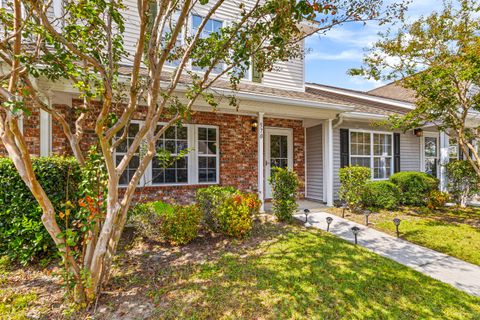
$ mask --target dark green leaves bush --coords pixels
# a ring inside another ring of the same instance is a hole
[[[32,260],[44,258],[55,253],[56,249],[53,241],[41,222],[42,211],[34,197],[21,179],[11,160],[7,158],[0,158],[0,255],[7,255],[13,260],[26,264]],[[79,166],[73,158],[57,157],[33,158],[33,165],[37,178],[52,202],[57,212],[64,210],[63,206],[67,199],[76,204],[78,195],[78,185],[81,179],[81,174]]]
[[[364,207],[376,209],[393,209],[397,207],[399,202],[398,196],[399,198],[400,191],[396,185],[388,181],[371,181],[366,183],[361,193],[362,202]]]
[[[400,188],[400,203],[406,205],[425,206],[429,193],[434,190],[438,189],[438,179],[428,174],[420,172],[400,172],[396,173],[390,177],[390,181]]]
[[[340,169],[339,176],[341,184],[339,195],[341,199],[346,201],[350,209],[350,210],[354,211],[358,210],[361,204],[362,196],[362,192],[366,184],[371,178],[371,172],[370,168],[363,167],[359,166],[348,166]]]
[[[455,160],[451,161],[447,164],[446,171],[448,179],[448,189],[454,200],[458,205],[462,206],[466,206],[468,199],[472,196],[478,193],[479,189],[479,184],[480,182],[477,174],[472,166],[469,161],[465,160]]]
[[[284,221],[288,222],[292,221],[294,214],[298,207],[296,200],[297,192],[300,184],[297,174],[287,169],[279,168],[275,168],[274,173],[270,176],[269,181],[272,187],[272,196],[273,212],[279,221]]]

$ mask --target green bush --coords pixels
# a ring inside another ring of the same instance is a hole
[[[243,238],[251,233],[253,225],[253,220],[255,216],[259,212],[260,202],[256,194],[243,194],[238,192],[226,199],[218,208],[216,212],[216,219],[219,224],[219,228],[222,233],[226,235],[238,238]]]
[[[421,172],[401,172],[393,174],[390,178],[390,181],[400,188],[400,203],[406,205],[423,206],[427,204],[428,194],[432,191],[438,189],[438,179],[428,174]]]
[[[450,197],[448,193],[437,190],[434,190],[429,193],[427,207],[430,209],[436,209],[444,207],[446,203],[450,200]]]
[[[287,169],[279,168],[275,168],[274,173],[270,176],[269,181],[272,187],[272,196],[273,212],[279,221],[284,221],[288,222],[292,221],[294,214],[298,207],[296,200],[297,193],[300,183],[298,177],[294,172]]]
[[[392,183],[388,181],[371,181],[366,183],[361,193],[362,203],[365,207],[369,208],[382,209],[393,209],[397,207],[399,201],[398,197],[400,192],[397,186]]]
[[[469,161],[465,160],[455,160],[448,163],[446,167],[446,171],[448,180],[448,188],[449,192],[452,196],[454,201],[459,205],[464,207],[467,203],[468,199],[479,192],[479,179],[477,174],[472,166]]]
[[[234,194],[237,192],[237,188],[232,187],[210,186],[210,187],[198,189],[196,193],[196,202],[199,207],[203,212],[203,224],[209,229],[214,232],[219,232],[219,222],[217,219],[217,213],[218,207]]]
[[[45,258],[55,253],[56,249],[53,241],[43,225],[41,220],[42,210],[29,190],[20,177],[11,160],[7,158],[0,158],[0,255],[7,255],[12,260],[25,264],[37,259]],[[64,211],[63,206],[67,200],[67,191],[70,202],[76,203],[78,199],[78,185],[81,180],[81,172],[77,163],[73,158],[57,157],[41,157],[32,159],[35,173],[37,178],[52,202],[57,212]]]
[[[339,174],[341,185],[339,193],[340,199],[346,201],[351,211],[355,211],[359,209],[361,204],[362,196],[362,192],[366,184],[371,178],[371,172],[370,168],[363,167],[359,166],[346,166],[348,167],[341,168]]]
[[[138,204],[131,209],[129,215],[129,223],[131,223],[139,234],[145,237],[156,240],[163,239],[173,245],[183,245],[188,243],[197,237],[200,227],[200,223],[203,215],[196,205],[185,206],[175,205],[170,205],[159,201],[145,204]]]

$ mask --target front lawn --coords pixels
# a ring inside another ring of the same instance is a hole
[[[96,319],[126,318],[137,319],[343,319],[480,319],[480,299],[476,298],[394,262],[321,231],[269,222],[256,224],[251,238],[241,241],[220,237],[216,239],[206,235],[181,248],[172,247],[145,239],[137,239],[119,252],[110,284],[99,300],[95,315],[91,312],[73,314],[72,319],[84,319],[92,315]],[[61,297],[51,295],[54,287],[50,286],[49,292],[43,291],[46,281],[59,281],[46,272],[42,275],[29,275],[25,283],[10,283],[8,279],[19,279],[15,275],[26,271],[10,271],[5,283],[0,282],[0,290],[14,291],[17,286],[23,287],[22,295],[34,294],[38,297],[30,306],[35,306],[48,319],[62,318],[66,307],[58,307]],[[7,320],[18,309],[5,307]],[[32,310],[23,307],[23,301],[20,305],[23,315]]]
[[[431,210],[415,208],[404,208],[406,209],[395,211],[388,211],[382,210],[379,212],[371,214],[369,218],[370,227],[372,227],[390,234],[395,235],[395,227],[392,220],[397,217],[402,220],[399,230],[401,238],[412,242],[447,254],[480,266],[480,210],[473,208],[460,209],[454,208],[446,208],[438,210]],[[347,211],[346,218],[363,224],[365,220],[364,215],[351,213]],[[341,216],[341,209],[331,209],[328,211]]]

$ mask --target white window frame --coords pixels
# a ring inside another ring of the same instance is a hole
[[[378,134],[387,135],[391,136],[391,152],[390,159],[391,157],[390,164],[390,177],[394,172],[394,155],[393,150],[394,152],[393,139],[393,133],[391,132],[380,131],[376,131],[357,129],[349,129],[349,163],[352,163],[351,158],[365,158],[370,157],[371,180],[376,181],[382,181],[390,179],[388,178],[374,178],[374,159],[380,157],[374,155],[374,142],[373,140],[374,134]],[[351,140],[351,132],[362,133],[370,133],[370,155],[363,155],[365,156],[357,155],[352,156],[351,147],[352,143]]]
[[[187,133],[188,135],[187,140],[189,152],[188,155],[188,182],[176,183],[152,183],[152,161],[150,161],[137,187],[141,187],[145,186],[150,187],[167,187],[178,186],[201,185],[215,185],[220,183],[220,131],[219,126],[202,124],[183,124],[182,126],[187,127]],[[216,181],[208,182],[199,182],[198,175],[198,160],[199,156],[198,151],[198,128],[216,128],[216,152],[215,156],[217,160],[216,163]],[[132,120],[131,123],[137,123],[141,125],[145,122],[144,121],[138,120]],[[115,163],[116,165],[116,159],[117,153],[115,150],[114,155]],[[166,125],[167,123],[163,122],[159,122],[158,125]],[[118,185],[122,188],[124,188],[128,185]]]
[[[423,135],[420,142],[421,147],[420,162],[420,168],[421,172],[425,172],[426,168],[425,167],[425,137],[429,137],[436,138],[437,140],[437,153],[436,157],[437,161],[437,176],[441,175],[440,174],[440,166],[439,168],[440,162],[440,137],[438,132],[429,132],[423,131]],[[458,148],[457,150],[457,160],[458,158]]]
[[[127,153],[125,152],[118,152],[118,154],[116,150],[113,152],[113,156],[115,167],[117,167],[117,164],[116,159],[117,155],[123,155],[123,156]],[[137,187],[142,187],[146,185],[146,183],[145,174],[144,174],[139,181]],[[144,122],[145,121],[135,120],[131,120],[130,123],[133,124],[139,124],[139,128]],[[120,184],[120,181],[119,183],[119,187],[124,188],[128,186],[127,184]],[[139,150],[136,151],[139,152]],[[139,149],[141,146],[140,144],[140,146]]]

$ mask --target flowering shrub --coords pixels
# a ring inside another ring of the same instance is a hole
[[[448,193],[437,190],[434,190],[429,193],[428,198],[427,207],[430,209],[436,209],[444,207],[446,203],[450,200],[450,196]]]
[[[217,212],[219,207],[229,198],[239,190],[232,187],[210,186],[210,187],[198,189],[196,193],[196,202],[199,207],[203,212],[204,216],[203,219],[203,223],[205,227],[214,232],[219,232],[219,223],[217,219]]]
[[[220,205],[216,211],[216,218],[218,222],[220,230],[223,234],[237,238],[243,238],[248,235],[249,235],[252,229],[254,216],[259,212],[260,202],[255,194],[243,194],[238,192],[228,198]]]

